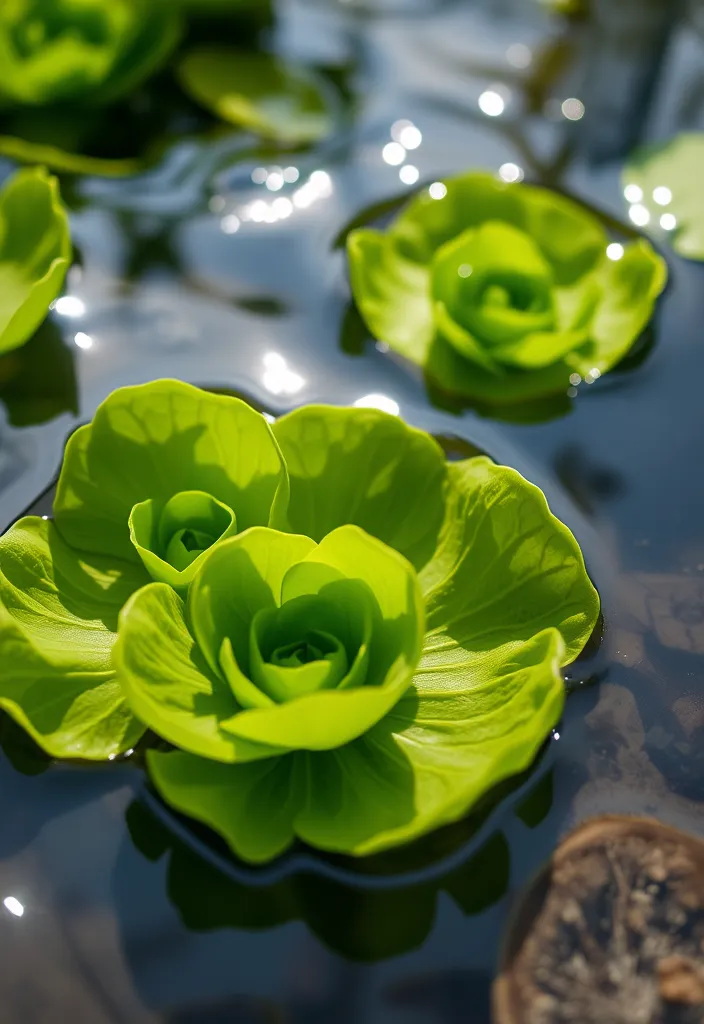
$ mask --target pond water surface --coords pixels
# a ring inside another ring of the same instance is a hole
[[[80,259],[49,323],[26,348],[0,362],[0,529],[10,524],[52,486],[67,435],[117,386],[168,376],[244,395],[274,416],[308,401],[380,404],[442,438],[451,456],[483,450],[537,482],[581,542],[604,603],[604,637],[570,674],[567,713],[532,774],[488,800],[472,819],[399,853],[360,863],[299,850],[263,870],[236,864],[211,836],[168,814],[146,788],[139,766],[128,762],[100,767],[49,765],[6,717],[0,718],[0,901],[13,897],[23,914],[0,907],[0,1019],[12,1022],[251,1024],[488,1024],[490,987],[505,926],[516,896],[568,828],[596,812],[645,812],[704,836],[704,267],[681,260],[662,242],[672,278],[649,333],[623,367],[517,424],[438,402],[416,373],[369,340],[350,311],[344,255],[334,244],[344,226],[374,204],[463,169],[520,166],[528,180],[548,183],[627,221],[619,173],[633,144],[704,126],[704,40],[675,4],[651,0],[595,1],[590,19],[570,25],[544,16],[533,0],[389,1],[366,11],[348,4],[283,1],[265,40],[280,53],[330,69],[345,93],[337,132],[316,150],[279,156],[254,154],[252,140],[226,132],[205,141],[198,116],[186,109],[173,122],[185,138],[167,146],[158,167],[127,180],[75,179],[64,183]],[[243,219],[252,202],[273,197],[251,172],[295,165],[300,179],[283,187],[282,197],[312,179],[315,201],[274,223]],[[405,162],[418,169],[419,186],[406,185],[381,154],[400,120],[412,121],[423,137]],[[478,99],[489,91],[502,99],[499,116],[483,114]],[[237,42],[239,29],[229,22],[211,32]]]

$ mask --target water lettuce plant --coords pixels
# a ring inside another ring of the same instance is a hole
[[[67,212],[61,201],[57,180],[40,168],[19,171],[9,179],[0,191],[0,356],[27,342],[45,318],[49,307],[61,291],[72,254],[72,250]]]
[[[284,851],[297,837],[320,848],[358,855],[383,850],[462,817],[494,784],[528,767],[563,710],[562,666],[578,656],[594,628],[600,606],[575,538],[550,512],[543,494],[514,471],[480,457],[450,464],[432,437],[379,410],[304,406],[272,425],[238,399],[206,393],[175,381],[162,381],[114,392],[68,443],[51,521],[25,517],[0,540],[0,703],[50,754],[103,759],[129,748],[148,727],[178,750],[149,750],[148,772],[165,801],[217,830],[241,858],[260,863]]]
[[[162,64],[174,48],[180,36],[181,20],[173,4],[158,0],[6,0],[0,7],[0,104],[44,105],[68,102],[92,105],[109,103],[127,93],[138,85]]]
[[[702,162],[704,158],[704,132],[682,133],[665,143],[636,150],[630,157],[622,177],[625,195],[631,206],[631,212],[638,211],[638,222],[647,219],[648,230],[658,235],[660,239],[667,238],[676,252],[688,259],[704,260],[704,210],[702,206],[700,184]]]
[[[632,241],[615,260],[607,255],[608,239],[599,219],[577,204],[546,189],[518,183],[509,185],[483,173],[471,173],[433,185],[412,199],[385,231],[363,228],[350,232],[348,246],[351,284],[355,301],[372,335],[424,369],[429,379],[445,391],[492,404],[525,402],[567,390],[572,374],[599,376],[611,368],[629,351],[651,318],[655,301],[667,282],[666,265],[645,240]]]

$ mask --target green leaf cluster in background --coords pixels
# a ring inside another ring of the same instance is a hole
[[[165,800],[220,832],[239,856],[257,863],[281,854],[297,837],[321,849],[361,855],[383,850],[460,819],[489,788],[528,767],[561,714],[565,692],[560,668],[578,656],[594,628],[600,605],[573,535],[551,515],[543,494],[514,471],[481,457],[449,464],[433,438],[377,410],[309,406],[270,424],[243,402],[169,380],[115,391],[68,443],[51,520],[24,518],[0,540],[0,704],[53,756],[103,759],[130,748],[147,726],[178,750],[148,753],[150,775]]]
[[[71,259],[72,250],[67,213],[61,201],[58,182],[41,168],[17,172],[0,191],[0,355],[17,348],[28,341],[45,318],[50,305],[60,294]]]
[[[648,214],[647,229],[661,240],[669,240],[674,250],[684,257],[695,260],[704,260],[704,204],[702,200],[701,171],[704,160],[704,133],[685,133],[663,144],[638,150],[632,154],[622,177],[626,197],[633,207],[643,207]]]
[[[6,0],[0,7],[0,101],[12,104],[44,105],[70,101],[92,105],[109,103],[130,91],[163,63],[175,47],[180,37],[181,23],[173,5],[161,0]]]
[[[666,265],[645,240],[630,243],[616,260],[606,255],[609,241],[598,219],[570,200],[542,188],[500,182],[486,174],[470,173],[427,189],[413,199],[385,231],[363,228],[352,232],[347,240],[354,300],[373,335],[425,370],[429,379],[442,390],[492,404],[520,403],[567,390],[571,374],[596,377],[610,369],[624,357],[650,320],[656,299],[666,284]]]
[[[308,143],[323,137],[330,131],[332,119],[319,81],[309,71],[289,65],[270,54],[238,51],[232,48],[211,46],[192,51],[181,62],[178,72],[183,88],[198,102],[222,119],[270,139],[289,145]]]

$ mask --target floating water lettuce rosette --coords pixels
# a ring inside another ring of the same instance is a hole
[[[598,218],[575,202],[548,190],[521,183],[506,184],[485,173],[470,173],[433,184],[412,199],[385,231],[362,227],[348,236],[350,278],[355,303],[373,336],[423,369],[430,381],[446,392],[493,405],[511,405],[566,392],[572,375],[595,378],[613,368],[628,352],[646,327],[667,279],[666,263],[643,238],[614,248]]]
[[[42,163],[64,172],[119,176],[133,173],[141,167],[139,160],[93,157],[85,154],[86,140],[94,136],[101,118],[94,112],[126,97],[163,66],[180,41],[183,19],[177,6],[165,0],[12,0],[0,5],[0,154],[24,163]]]
[[[574,536],[551,514],[543,493],[512,470],[483,457],[448,463],[434,438],[379,410],[306,406],[270,424],[244,402],[172,381],[116,390],[68,443],[51,520],[24,518],[0,540],[0,704],[53,756],[103,759],[128,750],[148,728],[176,749],[149,749],[146,766],[163,800],[220,833],[239,857],[256,864],[277,857],[297,839],[324,850],[361,856],[383,850],[462,818],[491,787],[529,767],[563,710],[563,668],[580,654],[596,624],[600,604]]]

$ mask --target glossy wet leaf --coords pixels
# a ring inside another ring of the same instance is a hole
[[[411,428],[400,419],[376,410],[305,406],[279,419],[272,427],[288,468],[291,492],[287,521],[290,529],[319,541],[329,532],[346,523],[355,524],[405,555],[417,569],[424,565],[434,549],[443,515],[446,468],[444,456],[438,444],[424,432]]]
[[[107,103],[133,89],[163,63],[177,44],[181,31],[181,21],[173,5],[157,0],[82,0],[81,4],[67,0],[27,0],[21,3],[4,4],[0,10],[0,62],[3,72],[0,82],[0,98],[15,104],[40,105],[68,101],[90,104]]]
[[[276,443],[264,418],[239,399],[212,394],[177,381],[159,381],[116,391],[99,407],[92,423],[79,429],[68,442],[54,506],[56,523],[65,538],[77,548],[111,554],[133,561],[140,557],[130,537],[129,520],[135,505],[151,499],[161,507],[180,492],[202,491],[234,512],[239,531],[256,524],[266,526],[287,494],[286,473]]]
[[[643,240],[628,245],[620,267],[607,257],[607,237],[596,216],[566,198],[529,185],[507,185],[484,174],[471,173],[445,182],[446,194],[436,199],[427,190],[415,197],[385,231],[366,228],[352,231],[347,240],[351,282],[355,301],[373,336],[425,369],[429,381],[444,392],[495,405],[527,402],[567,390],[572,373],[606,372],[625,355],[650,320],[656,300],[666,283],[666,265]]]
[[[61,291],[72,253],[67,213],[61,201],[57,180],[40,168],[17,172],[0,191],[0,355],[19,347],[29,339],[45,318],[49,307]]]
[[[663,144],[641,149],[632,154],[622,176],[623,186],[634,199],[638,195],[637,205],[643,205],[651,216],[647,229],[661,241],[668,241],[680,255],[690,259],[704,260],[704,213],[701,200],[701,170],[704,157],[704,133],[684,133]]]
[[[0,678],[0,707],[11,714],[44,750],[54,756],[102,760],[127,750],[137,742],[145,728],[130,711],[113,669],[111,654],[116,637],[118,612],[127,596],[145,580],[140,570],[128,564],[89,556],[79,560],[63,541],[52,523],[32,516],[19,522],[0,541],[0,648],[3,657]]]
[[[565,644],[565,664],[572,662],[588,642],[599,614],[599,597],[587,574],[579,545],[569,530],[551,514],[544,494],[514,471],[481,457],[449,465],[451,487],[447,497],[446,517],[435,554],[420,575],[428,625],[421,672],[435,683],[454,689],[465,675],[473,677],[479,664],[495,650],[502,659],[507,645],[522,643],[549,628],[558,628]]]
[[[224,47],[209,47],[192,51],[182,61],[179,68],[180,79],[185,89],[193,98],[222,119],[281,143],[292,145],[315,141],[328,134],[332,125],[332,117],[320,82],[308,72],[286,64],[278,58],[267,54],[246,52]]]

